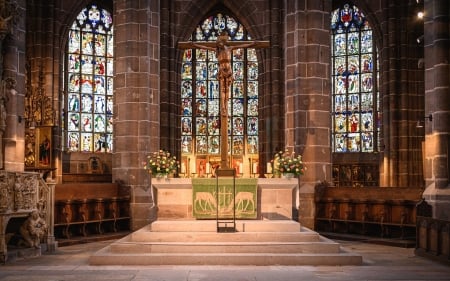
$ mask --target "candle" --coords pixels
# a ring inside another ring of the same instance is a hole
[[[210,172],[210,163],[208,163],[210,162],[206,163],[206,173],[209,174]]]
[[[243,165],[241,162],[239,165],[239,173],[242,174],[243,172]]]
[[[184,174],[186,173],[186,164],[183,162],[181,165],[181,173]]]
[[[193,161],[192,166],[192,173],[197,173],[196,169],[196,165],[195,161]]]
[[[253,163],[253,166],[252,171],[254,174],[258,173],[258,164],[257,163]]]
[[[267,164],[267,168],[265,169],[267,169],[267,173],[270,173],[268,174],[272,173],[272,165],[269,161]]]

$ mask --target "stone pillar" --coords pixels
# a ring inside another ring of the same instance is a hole
[[[450,5],[447,0],[424,0],[425,24],[425,48],[424,52],[425,70],[425,115],[432,114],[432,121],[425,120],[425,127],[426,131],[425,142],[425,154],[424,165],[426,168],[425,173],[426,189],[424,193],[424,197],[429,204],[433,206],[433,218],[444,220],[450,220],[450,186],[449,182],[450,172],[450,104],[449,100],[450,92],[449,67],[450,55],[449,51],[450,43],[450,38],[449,13]]]
[[[7,28],[8,32],[0,31],[1,35],[0,52],[3,52],[0,56],[0,81],[4,81],[7,88],[3,89],[6,109],[6,126],[3,131],[4,166],[2,168],[12,171],[24,171],[24,153],[25,149],[24,136],[24,125],[23,116],[24,108],[23,103],[25,91],[24,82],[25,54],[25,20],[19,20],[20,15],[26,15],[26,4],[24,0],[19,1],[8,1],[2,4],[0,16],[0,30]]]
[[[115,119],[115,147],[113,157],[113,167],[112,172],[114,181],[118,181],[126,187],[130,187],[131,197],[131,229],[136,230],[148,224],[154,219],[156,211],[152,203],[149,174],[142,168],[148,153],[159,150],[160,122],[160,100],[159,49],[160,31],[159,22],[160,1],[138,1],[114,0],[115,10],[114,20],[115,36],[115,103],[114,107]]]
[[[286,105],[286,148],[302,155],[307,168],[306,174],[300,177],[299,202],[299,221],[307,227],[314,228],[315,207],[314,200],[314,187],[318,181],[331,181],[330,119],[330,90],[329,86],[330,48],[329,21],[330,2],[306,0],[304,1],[286,1],[286,16],[285,20],[286,36],[286,51],[285,55],[286,69],[285,73]]]

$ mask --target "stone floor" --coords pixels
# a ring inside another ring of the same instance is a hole
[[[371,244],[362,242],[337,241],[346,249],[363,255],[363,265],[358,266],[216,266],[88,266],[88,259],[91,254],[107,245],[113,241],[103,241],[62,247],[52,254],[45,254],[41,257],[22,259],[0,266],[0,280],[15,281],[49,281],[76,280],[89,281],[93,280],[124,281],[163,281],[192,281],[209,280],[258,281],[295,280],[319,281],[330,280],[336,281],[361,280],[373,281],[378,280],[406,280],[410,281],[427,280],[450,280],[450,265],[436,262],[414,255],[414,249]]]

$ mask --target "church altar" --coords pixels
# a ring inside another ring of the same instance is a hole
[[[199,208],[205,209],[206,199],[212,205],[206,208],[211,208],[215,201],[207,198],[211,193],[200,195],[195,198],[194,195],[198,193],[193,187],[193,183],[201,179],[181,178],[174,178],[160,179],[152,178],[151,183],[151,190],[154,204],[157,209],[157,215],[158,219],[169,219],[173,220],[182,219],[196,219],[215,218],[215,216],[209,217],[202,216],[198,214]],[[298,198],[299,183],[297,178],[288,179],[280,178],[259,178],[253,179],[256,183],[256,212],[251,218],[257,219],[280,220],[297,220]],[[239,183],[240,179],[236,179],[236,196],[240,190]],[[193,205],[200,203],[198,200],[202,200],[202,207]],[[215,181],[217,179],[212,178],[203,180]],[[240,218],[248,219],[251,217],[245,216]],[[243,201],[242,203],[246,205],[248,201]],[[237,209],[242,206],[236,206]],[[235,203],[238,204],[238,199]],[[215,191],[215,184],[213,188]]]

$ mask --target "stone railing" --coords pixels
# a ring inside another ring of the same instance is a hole
[[[0,262],[5,262],[8,258],[8,247],[18,247],[15,241],[20,241],[20,228],[33,211],[37,211],[41,219],[45,221],[47,228],[46,234],[40,241],[46,246],[45,249],[49,251],[54,251],[56,247],[53,234],[53,208],[54,184],[44,182],[39,173],[31,172],[20,172],[0,171]],[[39,247],[39,255],[41,250]]]

